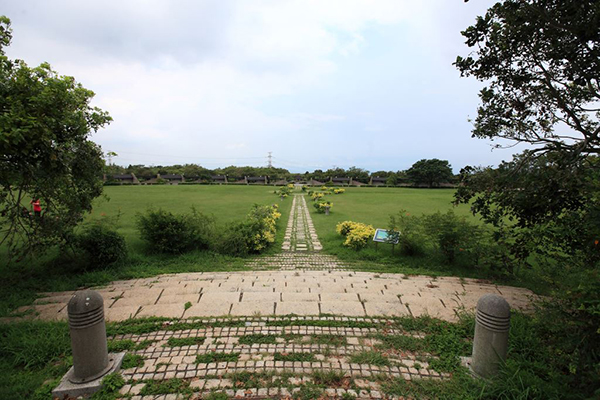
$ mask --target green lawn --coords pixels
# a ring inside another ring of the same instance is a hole
[[[452,206],[454,192],[452,189],[375,188],[361,188],[349,187],[344,194],[325,195],[324,200],[334,202],[330,216],[317,213],[309,196],[305,197],[314,224],[325,252],[335,255],[345,260],[355,262],[358,269],[372,271],[414,274],[447,275],[481,278],[496,278],[487,271],[473,268],[469,265],[449,265],[432,252],[420,257],[402,256],[397,249],[392,254],[392,245],[380,244],[376,247],[372,241],[367,248],[357,251],[346,248],[342,244],[344,240],[336,231],[336,224],[347,220],[369,224],[376,228],[387,228],[390,216],[404,209],[409,214],[418,216],[440,212],[444,213],[451,209],[459,216],[463,216],[474,225],[482,223],[477,217],[473,216],[468,205]],[[311,188],[316,192],[320,192],[321,188]],[[513,284],[523,284],[512,281]]]
[[[136,213],[146,211],[149,207],[160,208],[175,213],[187,213],[191,211],[191,207],[207,215],[214,215],[219,225],[243,219],[255,203],[261,205],[278,203],[281,207],[283,224],[287,223],[291,202],[289,198],[281,202],[279,198],[273,194],[274,188],[262,186],[180,185],[176,186],[164,185],[154,186],[105,186],[104,191],[104,196],[96,199],[91,218],[118,217],[118,231],[124,235],[131,250],[136,253],[142,252],[144,248],[136,227],[135,219]]]
[[[316,229],[320,235],[326,235],[335,231],[335,227],[337,223],[348,220],[369,224],[377,228],[387,228],[390,215],[398,213],[402,208],[413,215],[430,214],[439,211],[444,212],[453,208],[458,215],[464,215],[474,222],[478,219],[472,215],[467,205],[462,205],[455,207],[451,204],[455,191],[451,189],[422,189],[400,188],[351,188],[346,188],[346,193],[327,195],[325,199],[333,202],[332,214],[328,216],[321,214],[313,213],[314,209],[310,198],[306,197]],[[317,187],[314,191],[321,191]]]
[[[70,254],[54,249],[44,256],[32,256],[23,261],[10,264],[0,263],[0,273],[3,278],[0,282],[0,317],[8,315],[19,306],[30,304],[36,297],[36,293],[46,291],[61,291],[96,285],[101,285],[114,280],[147,277],[167,273],[214,271],[227,271],[247,269],[244,258],[221,255],[210,251],[194,251],[180,255],[149,254],[148,250],[139,236],[135,222],[136,213],[145,211],[150,207],[161,208],[176,213],[188,213],[191,206],[204,213],[215,216],[218,227],[230,222],[243,220],[254,204],[279,204],[282,216],[277,225],[276,241],[266,252],[280,251],[292,201],[290,197],[282,201],[273,193],[274,187],[256,186],[229,186],[183,185],[179,186],[105,186],[104,196],[97,199],[92,213],[87,220],[118,217],[116,225],[126,239],[129,251],[128,259],[119,265],[99,270],[89,270]]]

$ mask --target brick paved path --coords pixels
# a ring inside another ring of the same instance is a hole
[[[482,294],[495,293],[504,296],[513,308],[528,309],[533,293],[526,289],[490,284],[482,281],[449,277],[408,276],[353,271],[343,262],[334,257],[320,253],[321,247],[303,195],[295,195],[281,254],[256,258],[247,262],[252,271],[230,272],[184,273],[115,282],[97,290],[104,296],[106,320],[119,321],[144,317],[163,317],[179,319],[177,323],[168,321],[147,333],[110,336],[111,341],[132,341],[135,354],[143,358],[143,366],[122,370],[128,384],[120,391],[134,400],[206,398],[212,391],[221,391],[230,397],[262,398],[291,398],[316,380],[319,373],[335,373],[344,379],[324,390],[330,398],[353,397],[369,399],[386,397],[380,386],[382,377],[412,379],[445,379],[447,374],[434,371],[428,364],[434,357],[397,348],[384,351],[389,363],[382,365],[352,363],[350,358],[357,353],[376,350],[381,343],[374,335],[383,332],[390,335],[413,335],[396,328],[394,317],[415,317],[427,315],[454,322],[459,311],[473,309]],[[74,292],[42,293],[33,306],[20,309],[33,308],[39,319],[66,319],[66,304]],[[194,394],[151,394],[153,385],[174,378]]]
[[[292,250],[297,252],[312,251],[320,251],[322,247],[319,241],[306,204],[305,196],[301,195],[294,195],[290,216],[287,227],[282,250],[287,251]]]

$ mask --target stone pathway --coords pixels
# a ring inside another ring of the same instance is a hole
[[[307,207],[304,195],[295,194],[293,198],[292,207],[282,247],[283,251],[294,251],[298,252],[311,251],[318,251],[323,249],[319,241]]]
[[[139,357],[140,365],[121,371],[127,383],[121,391],[124,397],[136,400],[165,400],[210,398],[212,392],[220,391],[230,398],[318,398],[305,393],[318,385],[324,389],[325,398],[353,398],[364,399],[397,398],[385,394],[380,384],[391,379],[445,379],[449,375],[434,370],[429,364],[435,357],[398,348],[381,348],[380,334],[421,338],[419,332],[404,332],[397,317],[415,317],[427,315],[449,321],[456,321],[461,311],[473,309],[481,295],[488,293],[500,294],[516,309],[529,309],[533,293],[526,289],[496,285],[478,280],[449,277],[408,276],[354,271],[335,257],[323,254],[303,195],[294,195],[281,254],[252,259],[247,264],[252,271],[169,274],[148,278],[114,282],[97,290],[104,298],[106,320],[111,321],[128,321],[124,332],[113,332],[109,338],[112,345],[126,343],[129,351]],[[74,292],[42,293],[32,306],[24,307],[16,311],[32,310],[36,319],[63,320],[67,317],[66,305]],[[386,355],[386,364],[356,360],[358,354],[371,354],[375,351]],[[133,320],[144,317],[164,317],[170,320]],[[323,383],[324,375],[334,380]]]
[[[322,314],[331,314],[349,316],[418,316],[427,315],[454,322],[457,311],[473,309],[477,301],[485,293],[495,293],[504,296],[513,308],[526,309],[533,293],[527,289],[495,285],[475,280],[450,277],[405,276],[398,274],[379,274],[351,271],[315,271],[303,268],[295,271],[259,271],[192,273],[165,275],[149,278],[115,282],[97,290],[105,299],[105,313],[107,320],[115,321],[152,316],[179,318],[218,316],[288,315],[315,316]],[[40,319],[66,319],[66,304],[74,292],[44,293],[32,307]]]
[[[388,362],[371,364],[357,358],[357,354],[364,354],[383,344],[378,333],[385,329],[386,335],[409,336],[417,340],[423,335],[407,333],[392,321],[382,318],[318,317],[309,318],[296,317],[291,318],[257,317],[254,318],[210,319],[185,321],[190,324],[199,324],[198,328],[178,331],[164,330],[138,335],[126,334],[113,336],[113,344],[130,342],[139,349],[133,352],[143,359],[143,366],[128,368],[121,372],[128,384],[120,391],[136,400],[164,398],[142,395],[156,382],[175,379],[195,391],[194,399],[206,398],[214,391],[222,391],[230,397],[289,398],[302,391],[304,386],[320,382],[329,375],[330,379],[337,383],[323,392],[330,398],[340,398],[344,395],[363,399],[398,398],[385,396],[381,388],[382,379],[401,378],[405,380],[424,379],[446,379],[450,374],[436,371],[428,364],[438,358],[428,354],[388,349]]]

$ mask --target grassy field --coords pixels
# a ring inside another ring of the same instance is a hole
[[[376,228],[388,228],[390,215],[403,210],[412,215],[418,216],[451,210],[460,216],[464,216],[471,224],[482,224],[478,217],[473,216],[468,205],[452,206],[454,191],[451,189],[374,188],[357,188],[349,187],[344,194],[325,195],[324,200],[333,202],[332,212],[329,216],[317,213],[310,197],[306,196],[307,203],[316,229],[325,252],[335,255],[347,261],[354,261],[358,269],[376,272],[387,272],[413,274],[448,275],[467,277],[497,279],[487,271],[460,264],[450,265],[432,252],[423,256],[415,257],[402,256],[397,249],[392,254],[392,245],[380,244],[376,247],[373,242],[369,242],[367,248],[357,251],[347,248],[342,245],[344,239],[336,232],[336,225],[340,222],[348,220],[368,224]],[[512,278],[504,283],[531,286],[531,283],[517,282]],[[321,188],[314,188],[313,191],[319,192]]]
[[[328,195],[325,199],[333,202],[332,212],[330,216],[315,213],[311,214],[319,235],[327,235],[335,231],[335,227],[338,222],[349,220],[369,224],[377,228],[387,228],[391,214],[396,214],[402,209],[414,215],[429,214],[439,211],[444,212],[452,208],[459,215],[465,216],[473,222],[479,220],[472,215],[467,205],[462,205],[455,207],[451,204],[455,191],[451,189],[422,189],[400,188],[345,188],[347,192],[337,195]],[[311,213],[315,209],[310,205]],[[318,191],[321,189],[312,189]]]
[[[282,219],[284,225],[287,221],[291,204],[290,200],[281,202],[277,196],[273,194],[274,187],[257,186],[183,185],[178,186],[158,185],[156,186],[108,186],[104,188],[104,196],[99,198],[95,201],[91,219],[107,217],[118,217],[117,227],[119,232],[125,236],[130,249],[135,253],[143,252],[144,248],[136,227],[135,217],[137,213],[143,213],[150,207],[159,208],[175,213],[187,213],[191,211],[191,207],[207,215],[214,215],[218,224],[224,224],[235,221],[242,220],[250,210],[253,204],[263,205],[276,203],[281,205]]]
[[[8,315],[20,306],[30,304],[36,297],[36,293],[46,291],[61,291],[104,284],[114,280],[147,277],[167,273],[214,271],[229,271],[247,269],[244,258],[227,256],[208,251],[194,251],[180,255],[150,254],[140,237],[135,224],[136,214],[151,207],[160,208],[176,213],[188,213],[191,206],[208,215],[214,215],[219,226],[231,222],[243,220],[254,204],[279,204],[282,216],[277,225],[276,242],[266,252],[280,251],[291,206],[291,198],[281,201],[273,192],[273,187],[255,186],[209,186],[192,185],[188,186],[106,186],[104,196],[96,200],[92,214],[87,218],[87,222],[96,219],[118,217],[116,228],[125,236],[129,252],[128,259],[124,262],[106,269],[89,270],[77,259],[66,253],[60,253],[57,248],[42,257],[33,256],[24,261],[8,265],[0,262],[0,272],[3,278],[0,282],[0,317]]]

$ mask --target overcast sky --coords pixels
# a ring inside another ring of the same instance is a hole
[[[514,150],[492,150],[489,142],[471,138],[469,118],[475,118],[480,84],[472,78],[462,78],[451,62],[469,52],[460,33],[495,2],[486,0],[410,0],[334,1],[322,0],[174,1],[142,0],[66,1],[0,0],[0,12],[12,19],[13,43],[7,52],[10,57],[23,59],[32,66],[47,61],[61,74],[71,75],[96,94],[94,104],[109,112],[115,121],[92,137],[104,150],[118,153],[115,163],[157,165],[197,163],[210,168],[231,165],[267,165],[267,152],[272,151],[274,165],[295,171],[357,166],[371,170],[405,170],[421,158],[448,159],[456,172],[465,165],[493,165],[510,158]]]

